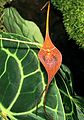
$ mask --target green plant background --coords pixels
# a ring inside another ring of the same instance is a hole
[[[0,0],[0,31],[5,31],[5,28],[3,24],[3,16],[4,6],[3,5],[9,0]]]
[[[63,12],[63,17],[65,28],[70,37],[70,39],[73,38],[80,47],[84,49],[84,0],[51,0],[52,4],[60,10],[61,10],[62,14]]]
[[[72,84],[72,76],[70,70],[65,65],[61,65],[61,67],[59,71],[56,75],[51,84],[47,95],[46,104],[46,110],[49,116],[46,116],[43,109],[43,105],[44,95],[42,97],[40,101],[39,100],[38,112],[36,116],[36,104],[39,99],[41,94],[45,87],[47,83],[47,75],[45,70],[42,65],[41,65],[37,55],[38,55],[39,48],[41,47],[43,42],[43,38],[41,33],[37,25],[33,23],[29,26],[30,21],[25,21],[14,8],[6,8],[4,12],[6,13],[4,17],[5,21],[6,19],[5,25],[9,33],[4,32],[0,32],[0,116],[0,120],[4,120],[3,119],[4,116],[5,120],[8,120],[7,116],[12,120],[51,120],[52,117],[53,119],[54,120],[83,120],[84,116],[84,98],[77,96],[74,92]],[[36,26],[34,28],[36,29],[33,29],[32,25]],[[34,32],[32,31],[34,31],[38,34],[34,34]],[[39,36],[40,39],[37,39],[39,34]],[[12,21],[10,22],[13,24],[9,24],[11,23],[8,21]],[[9,17],[8,16],[10,16],[10,20]],[[27,30],[28,27],[28,32]]]

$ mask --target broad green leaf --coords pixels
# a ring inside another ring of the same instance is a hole
[[[31,42],[31,39],[27,37],[24,37],[25,36],[18,35],[14,33],[10,33],[10,34],[9,33],[5,33],[5,32],[0,32],[0,34],[1,36],[0,36],[0,39],[3,39],[3,41],[10,41],[10,44],[9,44],[7,42],[5,43],[5,47],[14,47],[14,46],[12,46],[12,43],[13,43],[13,45],[14,45],[14,43],[18,43],[19,42],[19,43],[25,43],[29,45],[29,47],[31,47],[32,49],[35,49],[36,48],[37,49],[37,48],[41,48],[42,47],[42,44],[37,42]],[[23,47],[24,45],[19,47]],[[6,44],[7,43],[7,44]]]
[[[70,94],[71,95],[73,95],[74,90],[73,92],[73,86],[72,81],[73,81],[71,72],[67,66],[62,64],[61,68],[60,69],[60,73],[62,77],[63,80],[64,78],[65,84],[66,88],[67,87]]]
[[[47,77],[46,73],[44,69],[41,69],[40,63],[38,59],[37,52],[38,54],[38,49],[37,45],[33,44],[33,41],[32,44],[35,48],[34,50],[30,45],[31,42],[29,40],[28,44],[26,43],[15,42],[9,41],[4,40],[4,38],[8,40],[10,37],[11,41],[12,39],[19,40],[20,37],[20,40],[25,39],[22,37],[17,35],[5,33],[0,33],[0,112],[1,118],[0,118],[1,120],[3,115],[9,116],[8,117],[12,120],[47,120],[53,118],[53,120],[65,120],[65,114],[60,93],[55,80],[51,83],[47,96],[46,101],[46,110],[49,116],[49,118],[46,116],[45,115],[43,107],[44,95],[44,93],[39,103],[37,116],[36,113],[36,104],[37,102],[40,98],[40,96],[46,85],[45,81],[47,81]]]
[[[4,11],[4,24],[8,32],[15,33],[23,36],[26,37],[31,38],[29,39],[33,42],[38,42],[42,44],[43,42],[43,38],[39,28],[38,27],[34,22],[23,19],[20,15],[15,8],[11,7],[10,8],[6,8]]]
[[[44,93],[41,100],[39,103],[37,116],[36,113],[36,104],[39,99],[41,94],[45,87],[47,82],[47,76],[45,71],[43,67],[41,67],[37,56],[38,50],[41,46],[41,44],[39,43],[33,42],[29,39],[16,34],[10,33],[11,34],[5,33],[0,33],[0,113],[1,116],[0,120],[4,120],[3,119],[4,114],[8,114],[6,115],[12,120],[51,120],[53,117],[53,120],[83,120],[84,118],[84,98],[79,97],[74,95],[72,83],[72,76],[70,70],[64,65],[61,66],[60,70],[56,76],[56,80],[54,79],[49,88],[49,89],[46,100],[46,110],[48,114],[46,117],[44,111],[43,107]],[[57,85],[56,83],[57,80]]]
[[[82,104],[80,105],[82,106],[78,107],[79,106],[76,98],[75,97],[74,92],[73,94],[72,79],[71,75],[72,77],[70,70],[64,65],[62,65],[60,69],[60,71],[58,75],[56,75],[56,78],[57,84],[59,87],[59,88],[61,95],[63,103],[64,108],[66,115],[66,120],[83,120],[84,118],[84,112],[82,112],[81,109],[84,111],[84,98],[81,98],[81,102],[78,102]]]
[[[84,118],[84,98],[77,96],[76,95],[73,99],[74,103],[76,106],[77,113],[78,117],[79,120],[83,120]]]

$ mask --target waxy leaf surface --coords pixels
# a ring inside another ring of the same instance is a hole
[[[32,31],[32,28],[36,25],[31,23],[31,26],[28,20],[27,25],[19,15],[18,12],[13,8],[7,8],[9,9],[5,9],[6,21],[4,22],[8,22],[4,25],[8,28],[9,32],[13,32],[14,33],[0,33],[0,120],[3,120],[2,115],[6,115],[12,120],[46,120],[45,114],[43,108],[44,94],[42,97],[41,101],[39,101],[38,110],[37,116],[36,113],[36,104],[40,97],[40,96],[44,89],[48,81],[47,76],[45,69],[41,66],[37,55],[39,50],[37,49],[42,46],[43,40],[43,39],[37,27],[35,27]],[[62,65],[59,72],[56,75],[56,80],[57,81],[53,80],[49,87],[49,89],[46,97],[46,112],[52,116],[54,120],[83,120],[84,116],[84,103],[83,98],[74,95],[72,84],[72,79],[70,70],[64,65]],[[34,35],[34,29],[36,33]],[[10,30],[11,27],[13,31]],[[8,17],[9,15],[10,13],[10,17]],[[24,23],[25,25],[22,24]],[[12,34],[15,33],[17,34]]]
[[[36,42],[43,43],[43,37],[38,26],[32,21],[29,21],[22,18],[15,8],[11,7],[10,8],[6,8],[4,11],[4,15],[5,13],[4,18],[4,24],[8,32],[15,33],[23,36],[26,37],[30,38],[32,42]]]
[[[75,95],[74,92],[72,82],[73,78],[72,80],[72,75],[68,67],[62,64],[61,68],[60,69],[59,76],[57,73],[56,78],[57,84],[59,88],[60,94],[61,92],[61,97],[62,99],[65,112],[66,116],[66,120],[83,120],[84,118],[84,98],[80,97]]]
[[[41,94],[45,87],[45,81],[47,81],[47,76],[45,70],[41,70],[40,65],[37,54],[38,52],[38,48],[33,50],[28,44],[23,44],[18,42],[14,43],[16,42],[5,41],[2,39],[1,38],[5,38],[6,35],[6,39],[11,38],[15,39],[19,38],[19,36],[17,35],[4,33],[0,33],[0,106],[1,113],[6,113],[8,117],[12,120],[46,120],[45,114],[43,108],[43,102],[44,98],[42,95],[42,98],[38,106],[38,112],[36,117],[36,103],[40,97]],[[46,109],[48,114],[52,115],[53,119],[56,120],[63,120],[65,119],[65,115],[61,98],[60,93],[55,81],[54,79],[52,83],[50,86],[47,96]],[[21,40],[21,36],[20,35],[20,40]],[[9,47],[6,46],[10,45],[9,46]],[[45,74],[45,75],[43,74],[44,72]],[[52,101],[53,99],[53,103]]]

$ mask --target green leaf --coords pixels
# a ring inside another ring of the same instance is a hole
[[[25,43],[9,41],[9,37],[11,40],[14,39],[19,41],[19,37],[21,41],[23,39],[25,38],[18,35],[17,35],[5,33],[0,33],[0,115],[1,119],[5,116],[6,120],[7,119],[7,115],[11,120],[48,120],[48,116],[45,116],[45,113],[43,107],[44,97],[44,93],[39,103],[38,108],[38,112],[36,116],[36,104],[39,99],[41,94],[45,88],[46,84],[45,81],[47,81],[47,77],[46,73],[44,69],[41,69],[40,63],[38,59],[37,52],[38,54],[38,47],[34,45],[35,49],[31,48],[30,44],[31,42]],[[49,118],[53,117],[53,120],[65,120],[65,114],[60,93],[55,80],[54,79],[49,88],[49,89],[46,100],[46,110],[49,116]],[[32,44],[33,46],[33,41]],[[4,39],[5,37],[5,41]],[[7,42],[6,40],[7,38]],[[25,41],[26,42],[26,38]]]
[[[1,36],[0,36],[0,39],[3,39],[3,41],[8,41],[10,44],[8,44],[7,42],[5,42],[4,46],[6,49],[7,47],[13,47],[13,48],[16,47],[14,46],[15,43],[22,43],[22,45],[20,46],[22,48],[23,47],[24,48],[24,44],[28,44],[30,48],[31,47],[32,49],[35,49],[35,48],[37,49],[42,47],[42,44],[38,43],[38,42],[31,42],[31,39],[27,37],[25,37],[14,33],[11,33],[9,34],[10,33],[0,32],[0,34]],[[23,43],[25,43],[23,44]],[[10,42],[9,41],[10,41]],[[7,44],[6,44],[7,43]],[[12,44],[13,43],[13,44]]]
[[[84,98],[77,96],[76,95],[73,99],[74,103],[76,106],[77,113],[79,120],[83,120],[84,118]]]
[[[38,27],[34,22],[23,19],[19,14],[15,8],[11,7],[10,8],[6,8],[4,11],[4,24],[8,32],[15,33],[23,36],[26,37],[31,38],[29,39],[33,42],[38,42],[42,44],[43,42],[43,37],[41,33],[39,28]]]
[[[44,93],[40,101],[40,98],[40,96],[43,91],[45,88],[47,81],[47,75],[43,67],[41,67],[37,56],[39,48],[40,48],[41,44],[35,42],[31,42],[28,38],[15,34],[11,33],[10,34],[1,32],[0,35],[0,113],[1,117],[0,120],[3,120],[3,117],[5,117],[5,120],[8,120],[9,117],[12,120],[52,120],[50,119],[57,120],[83,120],[84,116],[84,98],[79,97],[74,95],[72,83],[72,75],[69,69],[69,68],[64,65],[61,66],[60,70],[56,76],[56,81],[54,78],[50,86],[47,94],[46,103],[46,109],[48,116],[46,116],[43,107],[44,97]],[[36,104],[39,99],[38,112],[36,116]]]
[[[84,118],[84,98],[79,99],[81,100],[77,99],[81,97],[77,97],[74,95],[72,84],[72,79],[71,75],[72,77],[70,70],[64,65],[62,65],[60,69],[59,75],[58,73],[56,76],[57,85],[59,86],[59,91],[60,89],[61,96],[63,103],[64,108],[66,116],[66,120],[83,120]]]
[[[72,81],[73,81],[71,72],[67,66],[62,64],[60,69],[60,73],[62,77],[62,81],[64,78],[65,83],[64,87],[67,87],[70,94],[71,95],[73,95],[74,89],[73,91],[73,86]]]

